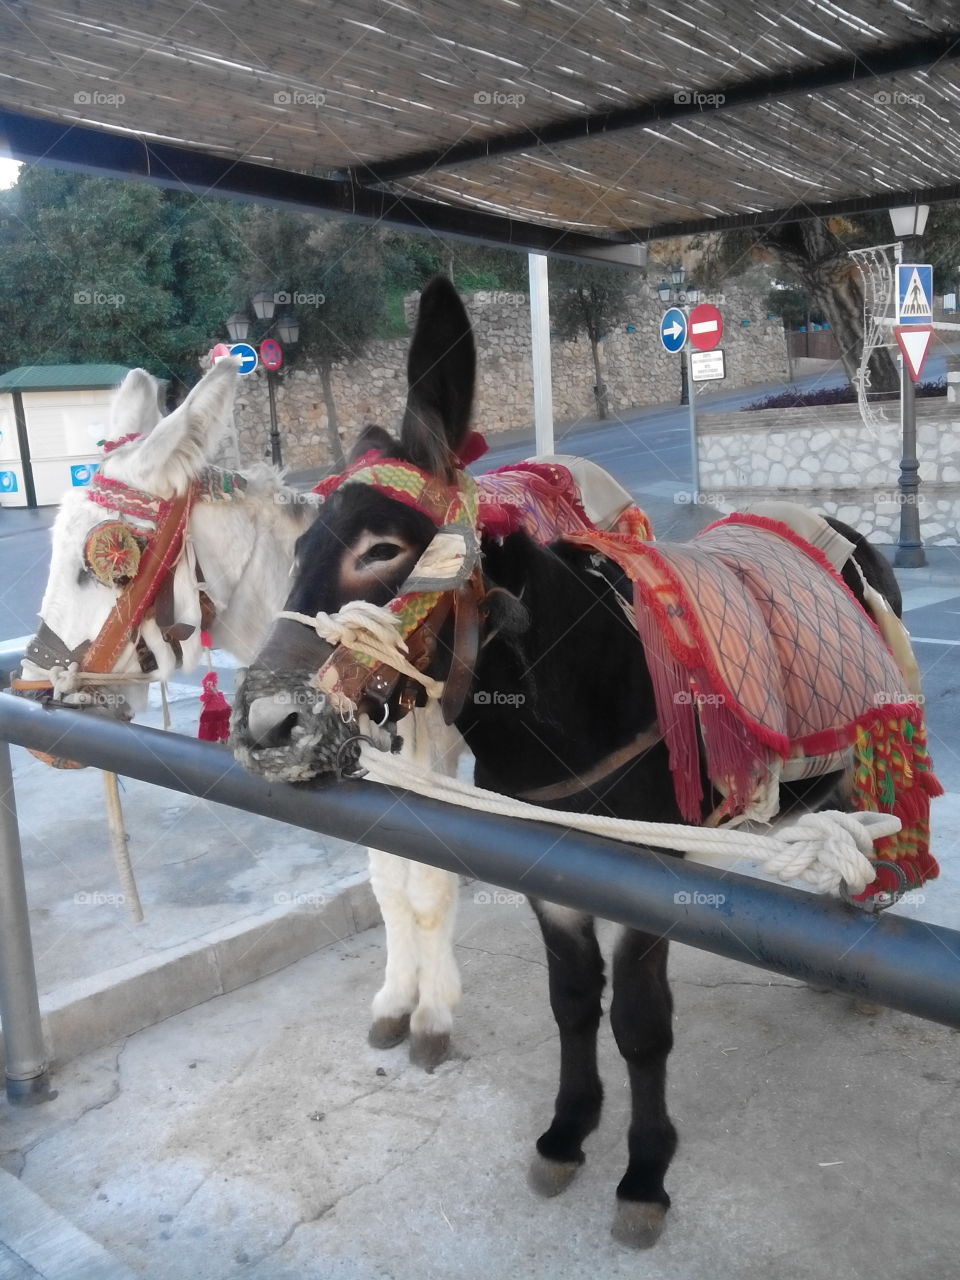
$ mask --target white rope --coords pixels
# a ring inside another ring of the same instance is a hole
[[[476,787],[453,778],[419,769],[401,758],[364,748],[360,760],[371,780],[433,798],[515,818],[542,821],[632,843],[677,850],[697,855],[718,855],[735,859],[745,857],[757,862],[764,871],[784,881],[801,879],[820,893],[837,893],[842,879],[853,895],[865,889],[875,878],[875,870],[870,858],[875,840],[897,833],[902,825],[896,816],[868,812],[846,813],[832,810],[806,814],[791,822],[778,826],[773,834],[753,834],[738,828],[729,830],[609,818],[601,815],[568,813],[537,806]]]
[[[426,689],[428,696],[438,698],[443,690],[443,682],[433,679],[413,666],[406,658],[407,646],[399,633],[401,622],[399,618],[384,608],[362,600],[350,601],[333,615],[322,612],[312,616],[292,611],[281,611],[276,617],[299,622],[315,630],[320,638],[335,646],[343,645],[376,661],[380,661],[419,682]]]

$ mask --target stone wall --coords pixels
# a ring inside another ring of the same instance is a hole
[[[475,426],[489,435],[533,425],[533,401],[529,301],[525,294],[489,292],[467,295],[465,301],[474,326],[479,356]],[[659,340],[660,304],[652,287],[644,282],[631,303],[631,333],[623,323],[601,343],[601,359],[612,414],[643,404],[679,402],[681,357],[664,352]],[[362,359],[334,367],[332,381],[341,437],[347,448],[365,424],[374,422],[392,429],[398,427],[406,395],[405,366],[409,338],[373,341]],[[785,340],[780,320],[768,320],[762,302],[734,289],[710,298],[722,306],[727,329],[723,345],[728,376],[723,383],[700,384],[705,388],[731,388],[784,378],[787,372]],[[285,466],[294,469],[324,464],[329,460],[325,410],[318,371],[296,364],[277,379],[276,400]],[[595,417],[594,368],[588,341],[552,341],[554,415],[557,421]],[[243,379],[236,414],[240,462],[247,463],[269,454],[269,412],[265,374],[260,371]],[[417,299],[408,299],[407,317],[411,327]]]
[[[875,542],[896,543],[899,531],[901,502],[898,486],[901,439],[898,401],[884,407],[885,419],[874,434],[863,424],[857,405],[702,415],[698,422],[701,501],[731,508],[755,497],[782,497],[815,506],[857,528]],[[921,485],[918,502],[922,538],[928,544],[960,543],[960,406],[938,398],[917,400],[917,430]]]

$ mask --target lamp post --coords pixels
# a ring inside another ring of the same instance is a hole
[[[276,300],[272,291],[260,290],[251,298],[251,305],[258,320],[264,322],[272,321],[260,336],[265,337],[275,326],[281,347],[295,345],[299,338],[299,323],[294,315],[287,313],[274,319]],[[265,366],[267,380],[270,420],[270,436],[271,458],[273,464],[279,467],[283,465],[276,406],[275,386],[278,375],[277,369]],[[245,342],[248,338],[252,325],[248,312],[238,310],[227,319],[226,324],[232,342]]]
[[[902,455],[898,485],[900,508],[900,528],[894,563],[898,567],[922,567],[927,563],[921,536],[919,514],[919,462],[917,456],[915,388],[906,366],[906,362],[901,355],[900,387],[901,398]],[[917,205],[889,209],[893,232],[900,242],[895,249],[897,263],[916,263],[929,211],[929,205]]]
[[[663,279],[656,288],[662,307],[667,308],[678,305],[687,314],[687,308],[696,305],[699,300],[699,290],[693,282],[685,283],[685,269],[679,262],[669,268],[670,280]],[[680,405],[689,404],[692,382],[689,376],[688,364],[689,360],[688,350],[680,352],[681,362],[681,386]]]

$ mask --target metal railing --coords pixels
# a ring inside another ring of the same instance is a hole
[[[0,1010],[5,1040],[8,1097],[15,1100],[45,1093],[47,1067],[41,1033],[8,742],[47,752],[349,841],[361,843],[565,905],[762,968],[871,1000],[960,1029],[960,932],[900,917],[870,917],[836,901],[674,858],[664,854],[542,824],[480,813],[355,779],[308,788],[266,782],[245,772],[222,747],[137,725],[124,725],[2,694],[0,698]]]

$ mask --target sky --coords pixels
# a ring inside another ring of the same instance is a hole
[[[20,162],[5,158],[0,157],[0,189],[10,187],[16,183],[20,167]]]

